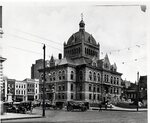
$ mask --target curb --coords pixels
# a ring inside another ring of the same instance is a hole
[[[118,111],[131,112],[147,112],[148,110],[147,109],[143,110],[138,109],[140,110],[137,111],[136,109],[134,110],[121,109],[109,109],[105,110],[107,109],[102,109],[102,111]],[[91,108],[91,110],[100,110],[97,108]]]
[[[39,118],[44,118],[40,115],[36,115],[38,116],[30,116],[22,117],[24,116],[20,117],[12,117],[8,118],[10,117],[2,118],[1,117],[1,121],[8,120],[15,120],[19,119],[17,120],[22,119],[26,119]]]

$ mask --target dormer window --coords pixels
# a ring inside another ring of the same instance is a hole
[[[108,64],[106,62],[104,66],[106,68],[108,68]]]
[[[94,63],[93,61],[93,66],[96,67],[97,66],[95,61]]]

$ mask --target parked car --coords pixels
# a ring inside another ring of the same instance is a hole
[[[76,110],[76,109],[81,111],[85,111],[89,108],[87,104],[87,102],[75,101],[68,101],[67,104],[67,111],[72,111]]]

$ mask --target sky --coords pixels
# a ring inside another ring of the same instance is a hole
[[[81,19],[81,13],[83,13],[83,19],[85,23],[85,31],[91,34],[100,45],[100,59],[103,59],[107,52],[111,64],[116,63],[117,67],[117,71],[123,74],[121,79],[125,79],[134,83],[137,79],[137,72],[138,70],[140,75],[147,75],[147,45],[148,23],[148,12],[142,12],[140,6],[135,5],[128,3],[111,2],[103,3],[99,2],[95,3],[89,2],[83,3],[75,2],[66,3],[54,2],[43,2],[39,1],[37,2],[33,1],[31,2],[3,2],[3,7],[2,28],[4,33],[2,38],[0,38],[0,55],[8,59],[3,63],[3,74],[9,78],[20,80],[31,77],[31,67],[35,62],[35,60],[43,58],[43,43],[47,44],[46,45],[46,59],[49,60],[51,55],[58,59],[58,53],[63,53],[63,43],[67,41],[71,35],[79,30],[79,23]],[[131,5],[129,6],[119,6],[121,5]],[[112,6],[103,6],[106,5],[114,5]]]

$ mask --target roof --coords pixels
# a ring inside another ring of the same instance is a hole
[[[71,36],[68,40],[67,45],[71,45],[75,43],[78,43],[83,41],[91,44],[96,45],[96,42],[93,36],[88,33],[89,32],[83,31],[79,31],[77,32]]]

